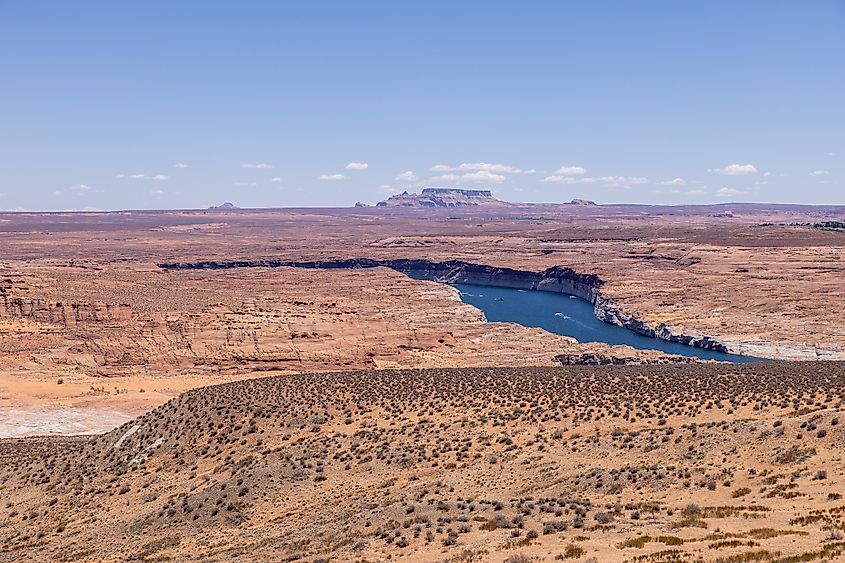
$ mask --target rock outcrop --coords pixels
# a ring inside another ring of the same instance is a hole
[[[12,284],[10,280],[5,280],[0,286],[0,318],[15,319],[23,319],[38,322],[58,324],[68,328],[89,323],[102,325],[119,324],[130,319],[132,314],[131,307],[126,304],[95,302],[74,303],[35,298],[27,298],[10,296],[8,291]]]

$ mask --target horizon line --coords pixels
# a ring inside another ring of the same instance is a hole
[[[250,212],[265,211],[310,210],[389,210],[422,211],[429,213],[443,210],[452,212],[459,210],[489,209],[490,206],[473,205],[437,208],[407,207],[380,207],[372,204],[360,207],[352,206],[340,206],[244,207],[236,206],[232,208],[222,209],[211,207],[98,209],[34,210],[0,210],[0,215],[51,214],[92,214],[154,212],[231,212],[246,211]],[[747,206],[752,205],[778,207],[828,208],[845,207],[845,203],[803,203],[752,201],[737,201],[706,203],[667,204],[653,203],[597,203],[587,206],[574,205],[567,202],[511,202],[503,201],[503,207],[538,206],[558,206],[566,208],[597,207],[642,207],[665,208],[735,206]]]

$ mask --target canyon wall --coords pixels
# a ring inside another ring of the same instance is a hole
[[[341,260],[309,261],[260,260],[244,261],[204,261],[185,263],[163,263],[158,266],[166,270],[195,269],[221,269],[251,267],[294,267],[298,268],[343,269],[387,267],[405,274],[412,278],[451,284],[460,283],[562,293],[576,296],[593,303],[595,316],[603,322],[623,327],[645,336],[704,349],[727,353],[737,353],[726,344],[708,336],[677,333],[665,324],[654,326],[622,311],[610,301],[602,296],[600,289],[604,283],[598,275],[584,274],[567,267],[555,266],[539,272],[495,267],[456,260],[438,262],[422,259],[408,259],[376,260],[363,258]]]
[[[190,378],[229,377],[260,371],[327,371],[339,369],[376,369],[396,367],[531,365],[554,365],[557,354],[566,354],[570,363],[583,354],[589,362],[625,359],[626,363],[663,363],[669,360],[661,353],[592,343],[578,344],[570,338],[512,324],[485,324],[478,310],[459,302],[457,290],[445,284],[419,282],[391,268],[364,268],[376,263],[341,262],[326,264],[307,263],[298,268],[224,270],[233,264],[205,263],[202,270],[167,271],[153,266],[129,271],[108,266],[94,278],[86,271],[67,267],[46,267],[0,279],[0,402],[4,398],[3,376],[10,375],[11,386],[38,376],[47,381],[79,382],[88,377],[137,376],[152,378],[185,375]],[[405,261],[392,265],[418,278],[503,282],[494,270],[485,267],[465,268],[460,265]],[[511,272],[510,284],[519,282],[518,272]],[[578,285],[586,291],[590,284]]]

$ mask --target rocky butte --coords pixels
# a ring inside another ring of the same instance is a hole
[[[404,192],[390,197],[386,200],[377,203],[376,207],[430,207],[434,208],[453,207],[476,206],[484,205],[489,206],[509,206],[513,204],[493,198],[491,190],[468,190],[451,188],[431,187],[424,188],[420,194]],[[363,204],[355,204],[360,208]]]
[[[236,210],[241,209],[229,201],[227,201],[220,205],[208,207],[208,210]]]
[[[453,188],[432,187],[424,188],[420,194],[405,192],[390,197],[386,200],[378,202],[374,207],[387,208],[443,208],[466,207],[502,207],[531,206],[536,204],[513,203],[494,198],[491,190],[469,190]],[[582,199],[575,199],[562,205],[591,206],[598,206],[594,201]],[[355,208],[361,208],[372,207],[368,204],[357,201]]]

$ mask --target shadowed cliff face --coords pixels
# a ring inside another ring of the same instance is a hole
[[[363,258],[317,261],[254,260],[246,261],[203,261],[184,263],[159,263],[160,268],[167,270],[204,269],[223,269],[253,267],[288,267],[326,269],[345,269],[387,267],[400,272],[412,278],[447,283],[462,283],[503,287],[518,289],[549,291],[574,295],[594,303],[597,298],[599,289],[604,283],[598,276],[591,274],[581,274],[570,268],[555,266],[540,272],[502,268],[456,260],[437,262],[421,259],[378,260]]]
[[[222,269],[252,267],[287,267],[333,269],[388,267],[405,274],[412,278],[447,283],[461,283],[563,293],[576,296],[594,304],[596,317],[605,322],[626,328],[642,335],[667,341],[725,353],[736,353],[723,343],[708,336],[698,336],[677,333],[665,324],[652,326],[621,310],[602,295],[600,290],[604,282],[598,275],[580,273],[568,267],[555,266],[539,272],[496,267],[457,260],[438,262],[421,259],[376,260],[364,258],[342,260],[310,261],[259,260],[235,261],[202,261],[186,263],[162,263],[158,266],[166,270],[199,269]]]

